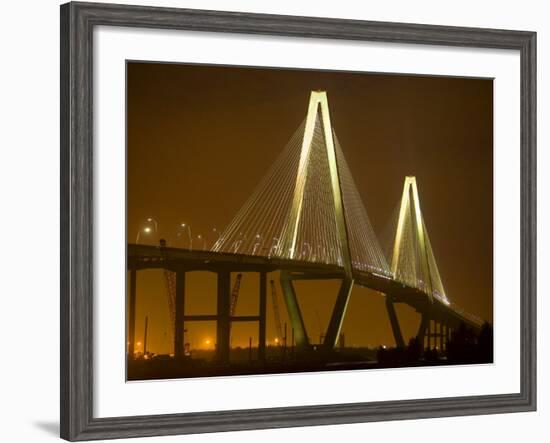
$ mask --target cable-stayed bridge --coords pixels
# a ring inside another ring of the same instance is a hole
[[[267,273],[278,271],[287,311],[298,350],[308,351],[310,344],[293,282],[297,280],[338,279],[341,283],[322,345],[328,350],[333,348],[338,339],[352,290],[355,285],[367,287],[383,294],[396,345],[401,348],[405,345],[395,309],[395,303],[404,303],[414,308],[421,316],[417,337],[423,346],[445,348],[453,329],[464,323],[475,329],[480,329],[481,321],[457,308],[452,304],[446,294],[421,209],[419,192],[415,177],[409,176],[405,178],[390,255],[384,253],[374,232],[362,199],[331,124],[327,95],[324,91],[312,91],[307,116],[265,176],[210,249],[196,250],[169,247],[164,243],[159,246],[128,244],[128,267],[130,271],[130,355],[133,355],[135,335],[136,270],[153,268],[164,269],[168,283],[168,303],[174,330],[174,347],[176,357],[183,355],[184,324],[189,321],[214,320],[217,325],[216,347],[218,360],[225,363],[229,357],[231,323],[237,321],[257,321],[259,326],[259,357],[265,358],[267,294]],[[187,316],[184,311],[186,272],[209,270],[217,274],[217,314]],[[235,316],[231,314],[230,301],[231,294],[230,281],[231,273],[256,272],[260,274],[259,301],[260,311],[257,316]]]

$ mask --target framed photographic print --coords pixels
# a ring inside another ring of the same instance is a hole
[[[61,436],[69,440],[132,437],[535,410],[536,404],[536,347],[535,33],[528,32],[68,2],[61,7],[61,321]]]

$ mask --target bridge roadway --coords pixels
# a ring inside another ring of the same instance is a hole
[[[223,253],[204,250],[193,250],[146,245],[128,244],[127,266],[129,270],[165,269],[176,272],[181,271],[188,272],[195,271],[228,272],[258,272],[263,273],[277,271],[286,271],[290,273],[293,280],[327,279],[344,279],[344,271],[342,267],[320,263],[231,253]],[[362,286],[381,293],[390,298],[393,303],[405,303],[427,318],[454,328],[463,323],[477,331],[481,328],[481,322],[468,314],[456,308],[441,301],[435,297],[431,298],[424,292],[416,288],[405,285],[388,277],[365,271],[353,270],[354,284]]]

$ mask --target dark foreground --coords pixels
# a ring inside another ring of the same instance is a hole
[[[375,361],[347,362],[313,362],[309,361],[267,362],[263,365],[257,364],[245,364],[233,363],[226,365],[207,364],[199,362],[191,364],[182,364],[171,359],[162,363],[151,360],[137,360],[128,364],[128,381],[164,379],[246,375],[275,374],[345,370],[429,366],[445,365],[450,364],[445,358],[435,361],[426,361],[412,362],[405,364],[399,364],[383,363]]]
[[[293,347],[267,346],[264,361],[259,361],[257,348],[231,348],[230,363],[217,363],[215,350],[192,350],[187,357],[179,359],[166,355],[137,355],[128,359],[127,370],[128,381],[221,376],[290,373],[363,369],[397,368],[447,365],[493,363],[493,338],[492,327],[485,323],[478,335],[463,325],[456,331],[442,349],[427,348],[416,338],[412,338],[405,348],[387,348],[383,346],[377,349],[341,347],[335,350],[325,351],[320,347],[312,346],[305,352],[297,352]]]
[[[215,362],[215,351],[197,351],[190,356],[179,360],[166,355],[141,357],[128,360],[127,371],[127,381],[223,376],[263,374],[276,374],[326,371],[415,367],[468,364],[493,363],[492,346],[471,346],[458,349],[451,346],[442,352],[435,349],[422,350],[412,339],[407,348],[380,348],[376,349],[360,348],[341,348],[335,351],[327,352],[312,349],[308,352],[299,354],[290,349],[286,350],[275,347],[268,347],[265,363],[257,359],[257,348],[233,348],[231,363],[222,364]]]

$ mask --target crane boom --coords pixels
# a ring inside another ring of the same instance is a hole
[[[239,292],[242,276],[242,274],[238,274],[231,294],[230,307],[230,316],[234,316],[235,315],[238,298]]]
[[[176,273],[165,269],[164,271],[165,283],[167,291],[167,300],[168,304],[171,326],[172,333],[175,329],[175,308],[176,278]]]
[[[170,318],[170,324],[171,334],[175,334],[175,320],[176,314],[175,310],[176,288],[176,273],[165,268],[164,271],[164,277],[167,293],[167,300]],[[166,245],[166,241],[162,238],[160,241],[161,252],[163,260],[167,259],[166,258],[166,253],[165,249]]]
[[[277,335],[277,339],[281,340],[283,336],[282,327],[279,308],[277,297],[275,284],[273,280],[270,281],[271,288],[272,300],[275,323]]]

